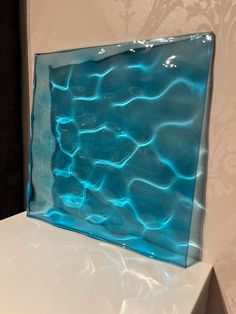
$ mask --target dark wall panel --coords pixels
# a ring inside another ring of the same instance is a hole
[[[4,218],[17,213],[23,210],[23,195],[22,158],[21,113],[21,63],[20,42],[19,19],[19,5],[18,1],[10,0],[0,0],[0,219]]]

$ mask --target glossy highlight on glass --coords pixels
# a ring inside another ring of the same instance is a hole
[[[174,37],[137,41],[113,45],[78,49],[51,53],[37,54],[35,60],[34,96],[31,123],[31,142],[28,189],[28,216],[38,218],[60,227],[80,232],[95,238],[114,243],[151,257],[187,267],[199,258],[201,251],[201,232],[204,208],[204,193],[206,170],[207,134],[214,36],[211,32]]]

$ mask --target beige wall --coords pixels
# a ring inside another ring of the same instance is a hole
[[[203,260],[214,264],[219,282],[229,313],[236,313],[236,86],[235,82],[236,60],[236,0],[113,0],[28,0],[28,31],[30,84],[32,79],[33,53],[38,52],[43,52],[124,41],[131,39],[142,39],[202,31],[214,30],[217,39],[214,74],[214,87],[210,125],[210,140],[209,163],[207,191],[207,208],[204,232],[204,245]]]

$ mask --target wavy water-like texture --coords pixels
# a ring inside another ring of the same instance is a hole
[[[204,176],[203,160],[205,155],[206,127],[208,113],[210,68],[212,55],[213,35],[208,33],[134,42],[110,46],[89,48],[48,54],[37,55],[35,73],[34,106],[32,118],[31,177],[29,184],[28,214],[62,227],[78,231],[99,239],[115,243],[152,257],[187,266],[199,257],[200,249],[200,239],[199,232],[202,222],[202,201],[199,184]]]

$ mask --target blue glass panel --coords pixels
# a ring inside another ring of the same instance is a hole
[[[199,258],[203,212],[207,130],[207,119],[209,112],[209,88],[214,37],[210,32],[177,37],[138,41],[114,45],[81,49],[36,55],[35,64],[34,101],[32,113],[31,133],[31,155],[28,191],[28,215],[44,220],[57,226],[73,230],[129,248],[148,256],[186,266],[191,264]]]

